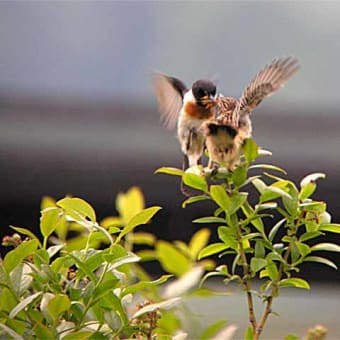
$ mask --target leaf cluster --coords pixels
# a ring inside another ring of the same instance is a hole
[[[309,283],[299,275],[300,267],[307,262],[316,262],[337,269],[336,264],[323,256],[322,252],[339,252],[340,248],[337,244],[319,241],[327,232],[340,233],[340,224],[332,223],[325,202],[312,199],[313,194],[317,187],[317,180],[326,177],[321,173],[315,173],[304,177],[298,185],[287,178],[284,170],[272,164],[253,164],[261,155],[266,153],[259,149],[254,140],[248,139],[244,147],[244,155],[238,166],[232,173],[221,167],[214,174],[199,166],[190,168],[186,172],[172,168],[160,168],[155,172],[179,176],[185,185],[198,191],[197,195],[183,201],[183,207],[199,202],[210,201],[214,202],[216,207],[211,216],[200,217],[192,222],[202,224],[215,224],[219,242],[209,244],[198,253],[198,260],[215,257],[232,259],[232,263],[217,266],[206,274],[202,281],[213,276],[221,276],[225,285],[234,280],[244,286],[248,297],[250,322],[252,326],[248,332],[249,338],[258,337],[271,310],[272,300],[278,296],[281,288],[290,287],[310,289]],[[266,305],[262,319],[257,322],[253,310],[252,296],[255,292]],[[255,279],[263,282],[258,292],[251,289],[251,284]],[[249,198],[249,186],[256,188],[256,194]],[[273,218],[280,216],[278,221]]]

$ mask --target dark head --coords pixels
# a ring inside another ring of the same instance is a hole
[[[210,81],[208,80],[197,80],[192,86],[192,92],[198,104],[205,107],[211,107],[215,105],[216,93],[216,85]]]

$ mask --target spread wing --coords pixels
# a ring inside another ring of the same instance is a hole
[[[288,80],[291,77],[296,73],[299,68],[299,64],[297,59],[292,57],[287,57],[285,58],[275,59],[256,75],[256,77],[251,81],[249,85],[244,91],[240,99],[240,113],[250,113],[266,97],[272,94],[283,86]]]
[[[177,120],[183,103],[183,97],[187,90],[185,84],[179,79],[162,74],[158,73],[153,73],[153,82],[156,96],[158,101],[162,124],[169,129],[173,129],[176,125]]]

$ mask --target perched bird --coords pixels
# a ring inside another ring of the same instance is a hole
[[[243,92],[241,98],[237,99],[220,95],[217,99],[217,103],[216,108],[217,118],[203,123],[201,129],[206,139],[206,146],[209,153],[210,159],[208,167],[212,169],[215,162],[226,167],[232,172],[234,168],[239,162],[243,144],[246,139],[251,137],[252,129],[250,114],[260,103],[265,97],[269,96],[282,87],[287,81],[291,77],[296,73],[299,68],[298,60],[292,57],[288,57],[274,60],[258,73]]]
[[[208,80],[199,80],[193,83],[192,88],[188,89],[184,83],[179,79],[158,73],[154,73],[153,78],[155,91],[158,101],[163,123],[167,128],[172,129],[177,125],[177,134],[184,156],[183,169],[199,164],[204,150],[204,136],[200,128],[203,122],[214,117],[214,108],[216,104],[216,88],[215,84]]]

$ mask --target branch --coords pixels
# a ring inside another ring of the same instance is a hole
[[[265,324],[269,315],[272,311],[272,305],[274,297],[276,296],[279,288],[278,289],[278,284],[281,279],[283,272],[284,267],[284,263],[282,261],[280,264],[277,282],[273,283],[271,294],[268,298],[266,303],[266,307],[264,311],[260,321],[257,326],[254,333],[254,337],[253,340],[258,340],[260,335],[261,334]],[[288,260],[291,250],[290,244],[289,244],[286,252],[284,258],[284,259],[285,264]]]
[[[255,317],[253,300],[249,278],[249,267],[246,256],[243,246],[242,241],[242,237],[240,229],[238,229],[237,235],[240,249],[240,253],[242,262],[243,272],[243,284],[244,284],[247,296],[249,320],[252,326],[254,334],[256,333],[257,327],[256,317]]]

